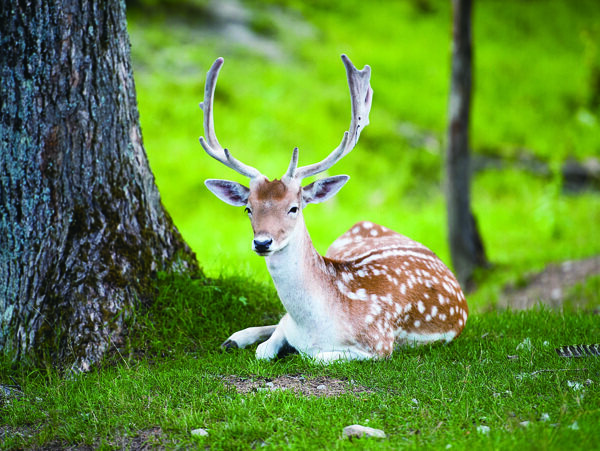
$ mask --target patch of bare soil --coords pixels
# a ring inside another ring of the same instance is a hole
[[[352,381],[326,377],[321,377],[307,378],[302,375],[286,375],[273,378],[255,377],[249,378],[232,375],[230,376],[223,376],[222,379],[225,383],[235,388],[237,392],[243,394],[261,392],[267,392],[281,390],[289,390],[297,394],[306,396],[329,397],[350,393],[354,394],[367,393],[373,393],[373,390],[357,384]]]
[[[135,435],[119,436],[114,439],[110,442],[105,444],[114,449],[143,450],[158,450],[171,449],[177,446],[175,442],[167,438],[161,427],[154,427],[152,428],[138,431]]]
[[[540,302],[554,308],[560,308],[569,292],[574,285],[585,281],[588,277],[600,274],[600,255],[586,259],[567,261],[557,264],[550,264],[543,271],[526,276],[524,283],[520,283],[518,287],[511,285],[506,286],[497,307],[504,308],[509,307],[514,310],[521,310],[531,308]]]
[[[27,426],[13,427],[6,425],[0,425],[0,444],[5,442],[6,439],[17,436],[27,438],[32,436],[37,433],[39,428],[35,426]]]
[[[167,437],[159,426],[150,429],[138,431],[135,435],[129,436],[120,436],[107,443],[102,443],[98,442],[93,445],[77,444],[72,444],[62,441],[53,441],[41,446],[36,446],[28,449],[34,449],[42,451],[52,451],[56,450],[67,451],[90,451],[101,447],[101,445],[116,449],[139,450],[157,450],[172,449],[177,447],[177,442]],[[18,427],[0,426],[0,444],[9,437],[20,436],[26,438],[38,433],[42,426],[39,425],[35,426],[26,426]]]

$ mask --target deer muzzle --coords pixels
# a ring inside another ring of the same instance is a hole
[[[273,243],[273,239],[266,237],[256,237],[253,241],[253,250],[258,254],[262,256],[269,255],[272,251],[271,246]]]

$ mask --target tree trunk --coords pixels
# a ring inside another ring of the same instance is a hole
[[[483,267],[488,265],[482,240],[479,233],[476,221],[470,206],[470,165],[469,130],[472,77],[471,12],[471,0],[453,0],[453,30],[452,69],[450,93],[448,143],[446,167],[446,191],[450,249],[453,266],[459,281],[467,290],[471,284],[473,273],[476,267]]]
[[[125,2],[117,0],[42,0],[30,1],[4,0],[0,10],[0,128],[0,349],[14,358],[37,362],[46,360],[84,370],[100,359],[111,344],[120,341],[133,307],[153,300],[154,277],[157,271],[197,271],[195,257],[183,240],[163,206],[143,148],[130,60],[130,46],[126,27]]]

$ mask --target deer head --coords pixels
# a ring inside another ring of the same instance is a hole
[[[305,186],[301,184],[303,179],[326,171],[355,147],[362,129],[368,125],[373,92],[370,86],[370,66],[365,66],[361,71],[357,70],[346,55],[342,55],[350,90],[352,114],[349,130],[345,132],[340,145],[323,160],[317,163],[298,168],[298,148],[294,148],[288,169],[280,179],[270,180],[255,168],[247,165],[234,158],[228,150],[220,145],[215,134],[213,113],[214,95],[218,75],[224,61],[221,57],[214,62],[207,75],[204,99],[200,106],[204,113],[204,129],[206,137],[200,137],[200,144],[209,155],[235,171],[249,178],[249,187],[233,181],[218,179],[209,179],[205,181],[207,188],[223,201],[231,205],[244,207],[250,219],[254,234],[252,249],[260,255],[267,256],[284,249],[304,224],[302,210],[307,204],[323,202],[336,194],[349,179],[345,174],[324,178]]]

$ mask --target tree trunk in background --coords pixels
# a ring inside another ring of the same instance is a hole
[[[157,271],[197,271],[195,258],[164,209],[143,148],[130,60],[130,46],[127,32],[124,0],[39,0],[34,2],[4,0],[0,10],[0,152],[0,350],[13,357],[38,362],[46,359],[83,370],[102,357],[111,344],[121,340],[132,307],[153,300],[153,280]]]
[[[469,289],[475,268],[487,266],[484,246],[478,230],[476,221],[470,206],[470,169],[469,124],[472,78],[471,10],[471,0],[453,0],[453,25],[452,68],[450,92],[448,142],[446,169],[446,191],[450,249],[453,266],[458,279],[465,289]]]

